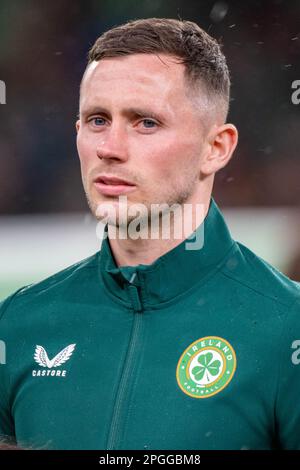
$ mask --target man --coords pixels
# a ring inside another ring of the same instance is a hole
[[[21,289],[2,303],[0,318],[1,338],[6,344],[6,364],[0,366],[0,434],[15,439],[19,445],[57,449],[300,449],[300,408],[297,404],[300,388],[298,351],[300,332],[300,295],[298,286],[231,238],[221,213],[211,196],[215,173],[229,162],[237,143],[237,129],[226,122],[229,99],[229,76],[225,58],[216,42],[193,22],[165,19],[145,19],[131,22],[112,29],[101,36],[90,51],[88,65],[81,84],[79,118],[76,124],[78,149],[85,192],[92,212],[106,224],[100,252],[37,284]],[[190,209],[187,230],[184,218],[172,206]],[[161,223],[168,215],[170,234],[166,238]],[[163,209],[152,216],[152,205],[162,205]],[[137,237],[132,228],[137,221],[141,236]],[[152,228],[159,229],[159,237],[150,237]]]

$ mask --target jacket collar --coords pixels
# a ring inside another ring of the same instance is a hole
[[[153,308],[157,305],[174,299],[205,280],[209,276],[218,270],[234,244],[220,210],[212,197],[208,212],[203,222],[188,239],[182,242],[149,265],[125,266],[117,267],[110,247],[108,235],[104,238],[99,253],[99,266],[100,274],[107,289],[116,299],[129,306],[132,300],[127,286],[135,286],[143,309]],[[203,244],[201,249],[186,249],[186,242],[195,240],[195,234],[200,240],[203,233]],[[107,224],[105,230],[107,235]]]

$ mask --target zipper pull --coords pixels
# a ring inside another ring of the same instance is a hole
[[[134,311],[135,312],[142,312],[143,310],[138,291],[138,288],[130,283],[131,284],[127,284],[126,289],[127,287],[127,291],[131,300]],[[135,278],[136,273],[134,273],[133,275]]]

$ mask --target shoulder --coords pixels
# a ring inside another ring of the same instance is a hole
[[[22,306],[36,301],[41,304],[43,301],[49,301],[49,298],[55,298],[61,292],[69,288],[74,290],[78,286],[82,285],[83,280],[88,281],[89,276],[93,276],[94,272],[97,268],[99,251],[93,255],[70,266],[56,273],[37,283],[21,287],[8,297],[0,302],[0,320],[4,316],[6,311],[12,304]]]
[[[285,275],[266,261],[257,255],[241,243],[236,242],[235,246],[223,267],[222,274],[245,289],[254,296],[263,297],[274,303],[280,304],[284,307],[290,308],[294,303],[298,304],[300,297],[300,284],[292,280]]]

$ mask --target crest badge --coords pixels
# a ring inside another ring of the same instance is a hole
[[[236,355],[234,350],[230,343],[221,337],[213,336],[207,336],[197,340],[188,346],[179,359],[176,371],[176,376],[177,382],[182,391],[193,398],[208,398],[218,393],[226,387],[232,379],[236,369]]]

